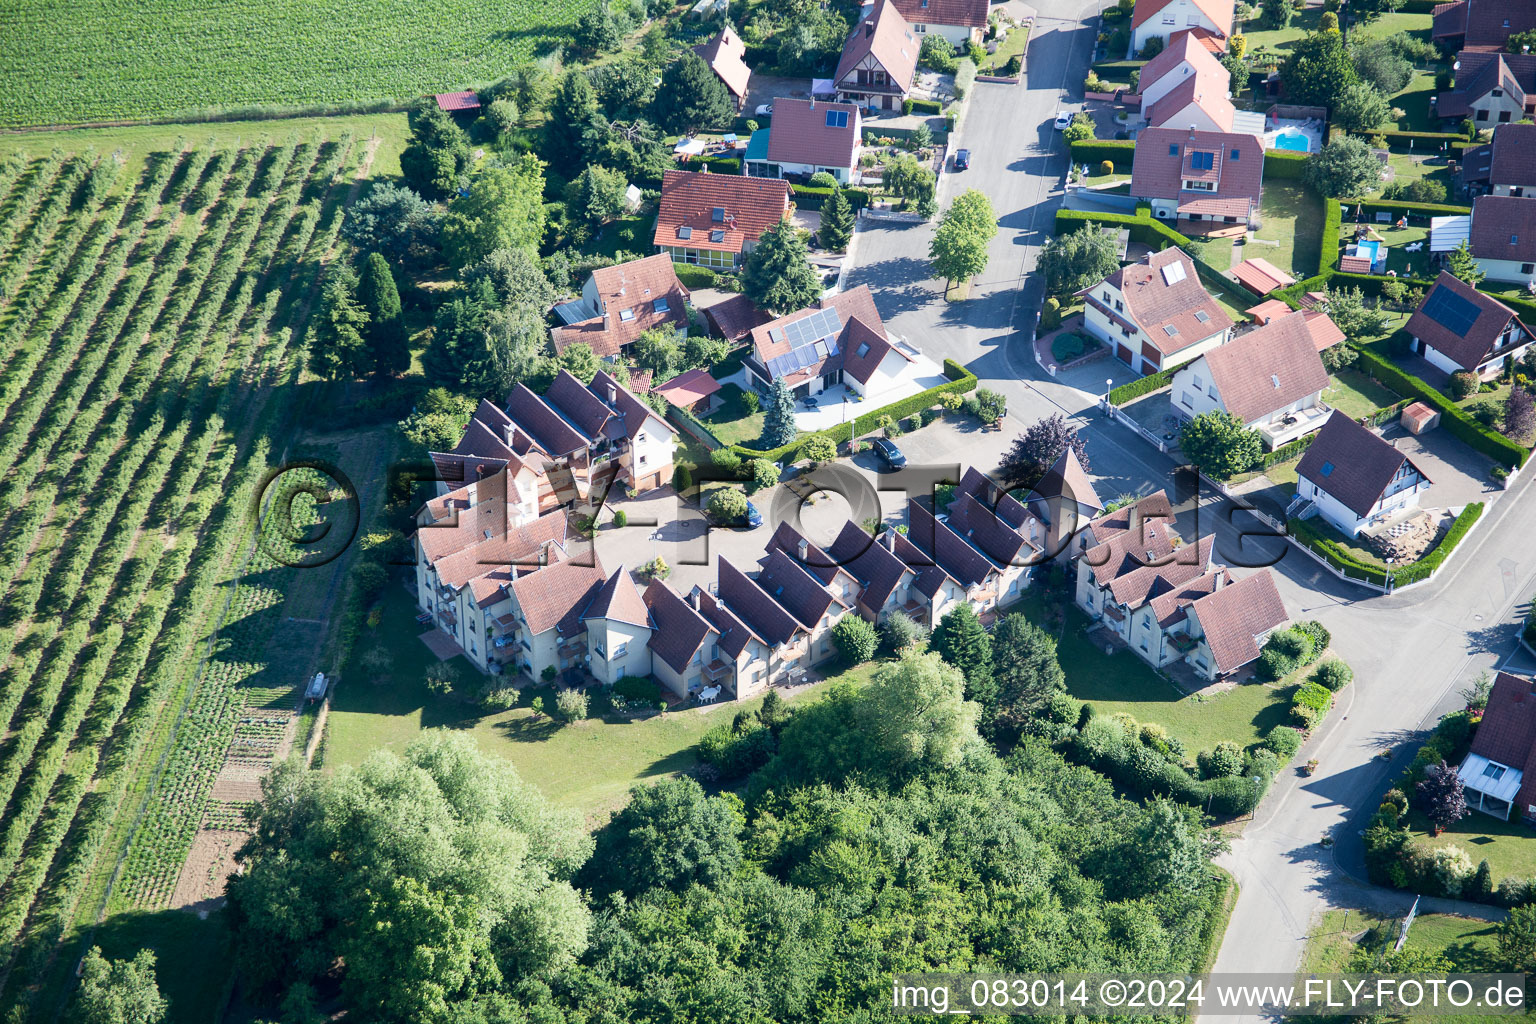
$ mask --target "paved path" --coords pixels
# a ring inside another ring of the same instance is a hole
[[[1035,363],[1029,348],[1043,287],[1030,271],[1060,203],[1067,148],[1048,123],[1057,109],[1077,109],[1092,44],[1091,9],[1069,0],[1041,0],[1024,86],[978,84],[956,144],[973,150],[973,169],[942,177],[939,207],[966,186],[985,190],[998,212],[1000,228],[989,265],[965,303],[945,304],[940,282],[929,279],[926,257],[932,226],[862,222],[845,285],[869,284],[890,327],[936,358],[953,357],[1009,398],[1008,439],[1038,417],[1059,411],[1071,417],[1087,438],[1095,483],[1103,497],[1167,487],[1178,508],[1181,533],[1217,533],[1217,559],[1229,565],[1273,565],[1282,595],[1294,617],[1319,619],[1333,632],[1335,650],[1353,665],[1357,679],[1298,759],[1318,758],[1322,767],[1313,777],[1282,774],[1257,811],[1254,821],[1222,861],[1237,877],[1241,890],[1215,970],[1293,972],[1319,912],[1334,906],[1405,911],[1412,896],[1364,884],[1358,831],[1414,751],[1414,738],[1458,704],[1454,694],[1481,671],[1498,666],[1515,644],[1524,603],[1536,587],[1536,497],[1530,473],[1497,504],[1445,573],[1425,586],[1386,598],[1338,580],[1281,540],[1255,540],[1256,523],[1219,496],[1201,495],[1166,456],[1096,413],[1095,403],[1105,372],[1095,367],[1069,381],[1052,379]],[[1447,901],[1438,909],[1497,913]],[[1330,849],[1319,844],[1324,833],[1338,840]]]

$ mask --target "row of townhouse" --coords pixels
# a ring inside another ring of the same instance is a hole
[[[506,497],[514,475],[504,468],[425,504],[418,517],[417,595],[422,619],[446,633],[481,671],[519,675],[527,683],[555,673],[570,683],[614,683],[626,676],[651,676],[675,696],[749,698],[771,685],[790,684],[837,654],[830,631],[845,614],[856,614],[878,625],[898,610],[930,626],[964,601],[986,617],[1022,597],[1031,565],[1040,560],[1045,529],[1040,520],[973,469],[967,470],[947,510],[937,515],[916,498],[908,504],[908,532],[886,530],[876,537],[849,521],[825,550],[785,523],[776,528],[756,568],[747,570],[721,558],[714,584],[681,595],[665,581],[653,580],[642,590],[624,565],[608,572],[589,543],[567,535],[564,507],[529,517]]]
[[[1268,569],[1240,579],[1212,561],[1214,537],[1209,535],[1190,545],[1181,545],[1172,530],[1173,511],[1165,493],[1160,490],[1112,512],[1100,514],[1085,525],[1065,555],[1075,561],[1075,603],[1153,667],[1162,668],[1182,662],[1207,682],[1226,677],[1256,660],[1268,635],[1288,621],[1288,615]],[[1069,451],[1062,459],[1076,463]]]

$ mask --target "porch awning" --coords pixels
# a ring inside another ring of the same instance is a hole
[[[1476,754],[1469,754],[1458,769],[1458,775],[1465,788],[1475,790],[1495,799],[1512,804],[1520,789],[1523,779],[1523,772]]]

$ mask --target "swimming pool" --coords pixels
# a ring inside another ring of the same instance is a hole
[[[1369,258],[1374,264],[1379,257],[1380,242],[1376,240],[1362,240],[1356,243],[1356,255]]]
[[[1289,151],[1305,153],[1310,152],[1310,140],[1306,133],[1293,128],[1287,128],[1276,134],[1273,144],[1275,148]]]

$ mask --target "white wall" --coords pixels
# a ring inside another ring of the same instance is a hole
[[[1230,34],[1232,25],[1218,26],[1205,16],[1191,0],[1173,0],[1133,32],[1133,48],[1139,52],[1149,38],[1160,35],[1166,41],[1174,32],[1199,26],[1224,35]]]
[[[1519,122],[1525,115],[1519,103],[1505,88],[1501,97],[1495,97],[1490,93],[1484,96],[1473,99],[1470,104],[1472,112],[1470,116],[1479,130],[1493,127],[1500,123]],[[1507,121],[1501,122],[1500,117],[1501,113],[1509,113]]]
[[[1453,374],[1463,369],[1459,364],[1443,353],[1424,342],[1423,347],[1423,355],[1426,360],[1447,374]]]
[[[1477,263],[1490,280],[1519,284],[1523,286],[1536,282],[1536,263],[1523,263],[1516,261],[1478,258]],[[1528,266],[1531,270],[1524,270]]]
[[[958,46],[972,38],[981,38],[982,30],[978,28],[974,29],[966,26],[945,25],[918,22],[909,20],[914,34],[918,36],[918,44],[921,45],[921,36],[925,34],[939,34],[953,45]]]
[[[1151,123],[1151,127],[1169,126],[1185,130],[1190,124],[1199,130],[1215,132],[1226,132],[1230,130],[1230,126],[1217,123],[1199,103],[1191,101],[1182,108],[1169,114],[1159,111],[1157,123]],[[1143,100],[1141,110],[1147,110],[1151,106]]]
[[[587,652],[591,657],[587,667],[600,682],[611,685],[626,675],[645,676],[652,674],[652,661],[647,644],[651,631],[647,628],[610,619],[594,619],[587,622],[588,639]]]

